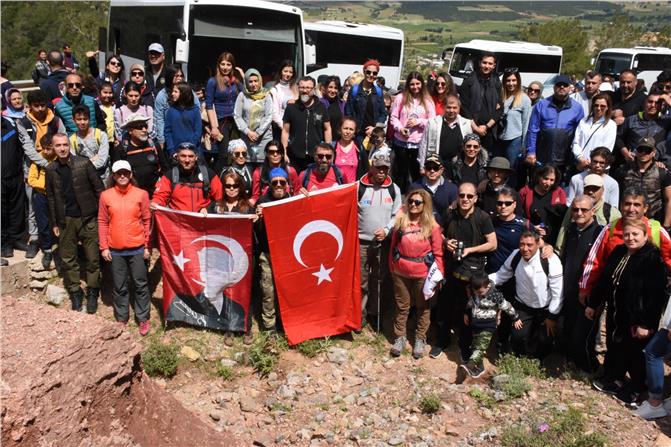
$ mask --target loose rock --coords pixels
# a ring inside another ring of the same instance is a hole
[[[188,346],[185,346],[181,348],[180,353],[190,361],[193,362],[197,361],[201,356],[197,351],[192,348]]]
[[[327,357],[330,362],[340,365],[344,364],[348,358],[348,354],[345,349],[334,347],[330,347],[327,353]]]
[[[46,294],[47,302],[56,306],[60,306],[64,302],[68,295],[65,289],[61,287],[54,285],[47,285]]]

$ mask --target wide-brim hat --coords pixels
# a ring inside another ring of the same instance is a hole
[[[514,172],[511,168],[510,163],[506,158],[502,157],[495,157],[491,159],[489,163],[486,167],[486,169],[494,169],[505,170],[510,172]]]

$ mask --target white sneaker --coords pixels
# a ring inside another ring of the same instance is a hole
[[[671,413],[671,396],[663,401],[663,406],[667,413]]]
[[[664,417],[668,415],[665,405],[653,406],[646,400],[634,411],[634,414],[644,419],[649,420]]]

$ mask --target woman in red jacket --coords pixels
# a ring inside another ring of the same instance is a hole
[[[422,189],[411,191],[408,195],[403,209],[398,213],[395,227],[392,234],[390,254],[390,269],[393,278],[397,311],[394,325],[395,341],[390,354],[396,357],[401,354],[406,344],[406,326],[410,308],[414,304],[416,308],[417,323],[413,348],[413,357],[417,359],[423,355],[425,347],[430,315],[429,303],[422,291],[431,266],[435,262],[440,272],[444,272],[443,261],[443,243],[441,229],[433,217],[432,200],[428,192]]]
[[[116,321],[125,326],[129,319],[129,306],[128,275],[129,269],[135,285],[134,312],[139,325],[139,333],[144,336],[148,334],[150,329],[149,315],[150,309],[150,297],[147,280],[147,267],[144,260],[149,259],[150,223],[151,218],[148,193],[134,185],[130,164],[123,159],[113,163],[110,180],[111,186],[100,195],[98,219],[99,245],[103,259],[112,263],[113,295],[113,307]]]

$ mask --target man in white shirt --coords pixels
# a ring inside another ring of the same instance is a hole
[[[523,325],[521,329],[513,329],[511,333],[511,347],[517,355],[533,356],[541,358],[548,353],[551,346],[551,341],[555,336],[557,331],[556,322],[559,316],[563,302],[563,271],[560,259],[554,254],[545,260],[541,259],[539,247],[540,236],[532,231],[524,231],[520,237],[519,250],[514,250],[497,272],[488,275],[496,286],[500,286],[515,277],[515,298],[510,302],[518,312]]]
[[[583,108],[585,117],[589,115],[591,111],[591,101],[592,97],[600,92],[600,87],[602,83],[602,75],[589,69],[585,75],[585,87],[583,91],[577,92],[571,95],[571,98],[580,104]]]

